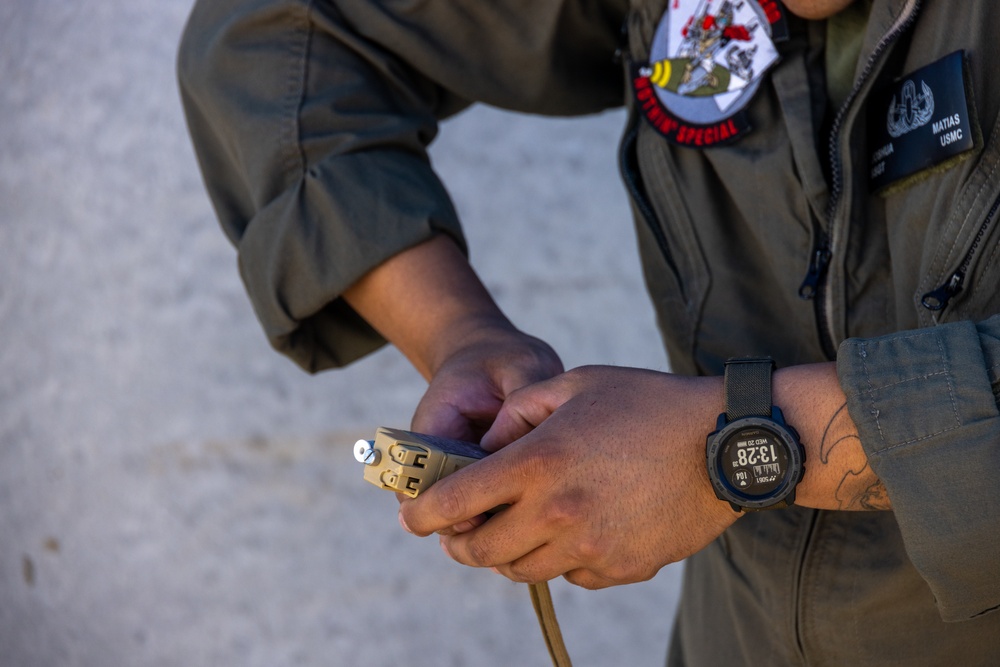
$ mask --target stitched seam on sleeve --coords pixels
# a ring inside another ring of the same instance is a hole
[[[282,162],[286,187],[291,187],[302,178],[305,171],[306,157],[301,143],[300,116],[307,95],[308,60],[313,37],[313,26],[312,22],[313,0],[307,0],[290,10],[289,24],[290,36],[288,44],[289,62],[281,123],[280,146],[284,156]],[[300,347],[309,350],[308,361],[299,362],[311,373],[318,370],[318,349],[314,327],[307,327],[306,331],[309,341],[299,340]],[[303,332],[302,323],[297,321],[295,329],[288,337],[290,343],[295,340],[295,333]]]
[[[313,35],[311,16],[313,1],[308,0],[294,12],[291,23],[292,38],[289,43],[289,53],[293,65],[289,68],[286,86],[281,141],[285,153],[284,168],[288,173],[288,186],[301,178],[305,168],[305,157],[300,141],[300,113],[306,97],[308,62],[308,56]]]
[[[937,341],[942,360],[946,368],[949,396],[956,425],[955,429],[963,424],[958,409],[957,401],[953,377],[948,364],[948,360],[942,339],[938,338]],[[940,433],[946,431],[938,431]]]
[[[906,446],[921,442],[958,429],[961,428],[961,424],[949,427],[930,434],[888,446],[880,450],[880,453],[887,452]]]
[[[886,438],[881,426],[879,416],[879,412],[875,404],[875,390],[873,386],[867,360],[867,346],[863,342],[860,347],[860,354],[868,388],[868,392],[870,407],[870,413],[874,418],[875,424],[881,441],[883,445],[887,444]]]
[[[902,380],[877,387],[873,385],[867,361],[867,346],[863,343],[860,348],[860,354],[868,388],[868,393],[870,400],[870,413],[873,417],[883,446],[879,451],[885,452],[933,438],[962,427],[962,423],[957,404],[954,383],[950,371],[947,367],[947,358],[943,343],[939,337],[936,342],[945,370]],[[947,380],[949,400],[955,421],[955,425],[920,437],[889,445],[882,427],[880,416],[882,412],[876,407],[875,392],[890,387],[895,386],[916,380],[939,376],[944,375]],[[907,336],[903,336],[899,338],[908,338],[920,336],[931,335],[930,333],[917,333]]]
[[[907,333],[897,334],[891,337],[894,340],[901,340],[929,336],[935,336],[938,334],[932,329],[925,329]]]
[[[872,390],[876,391],[920,380],[925,380],[934,377],[944,375],[948,375],[948,371],[940,371],[938,372],[915,376],[907,378],[876,387],[872,387]]]

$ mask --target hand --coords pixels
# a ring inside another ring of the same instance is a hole
[[[507,395],[517,388],[562,373],[562,363],[549,345],[517,330],[500,310],[456,244],[441,234],[399,253],[373,269],[344,292],[344,299],[372,326],[395,344],[431,384],[412,419],[412,429],[430,434],[476,441],[486,431]]]
[[[540,582],[562,575],[570,582],[590,589],[647,580],[663,566],[699,551],[739,517],[713,495],[705,467],[705,438],[723,409],[722,378],[688,378],[646,370],[587,366],[512,393],[483,439],[483,446],[498,452],[440,481],[416,499],[403,502],[400,521],[413,533],[426,535],[466,521],[502,503],[511,506],[479,526],[462,533],[451,531],[441,536],[442,547],[457,561],[472,566],[491,567],[514,581]]]
[[[477,442],[493,422],[505,399],[516,389],[558,375],[563,369],[559,357],[549,345],[510,326],[479,327],[461,338],[461,344],[446,357],[434,374],[412,420],[412,429],[419,432]]]
[[[411,424],[414,431],[464,440],[478,443],[495,418],[505,399],[515,390],[526,385],[547,379],[563,371],[561,361],[550,346],[509,326],[476,327],[470,334],[457,337],[463,345],[452,352],[438,368],[417,408]],[[480,526],[486,519],[484,513],[438,531],[444,534],[456,534]],[[406,495],[398,494],[400,502],[406,499]]]

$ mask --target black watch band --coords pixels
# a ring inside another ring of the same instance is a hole
[[[737,358],[728,360],[725,365],[724,388],[726,405],[725,407],[727,423],[747,417],[771,417],[772,395],[772,373],[775,366],[774,361],[768,357],[762,358]]]
[[[775,365],[770,357],[732,358],[726,362],[724,383],[725,411],[718,416],[715,431],[709,434],[706,441],[706,460],[709,478],[719,499],[728,502],[734,511],[744,512],[782,508],[794,503],[795,490],[804,472],[804,452],[794,428],[785,422],[781,409],[772,403],[772,375]]]

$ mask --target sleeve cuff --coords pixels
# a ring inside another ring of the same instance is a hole
[[[272,346],[310,372],[343,366],[383,345],[385,341],[340,298],[344,290],[386,259],[439,233],[449,234],[465,252],[465,244],[457,216],[446,191],[424,157],[401,151],[383,150],[336,156],[310,168],[296,186],[289,188],[255,215],[239,244],[240,272],[257,315]]]
[[[957,621],[971,618],[1000,607],[1000,441],[1000,423],[984,346],[974,323],[959,322],[922,330],[900,333],[873,339],[849,339],[840,346],[838,361],[839,378],[871,467],[885,484],[911,561],[929,584],[944,621]]]

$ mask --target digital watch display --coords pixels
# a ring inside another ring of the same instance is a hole
[[[769,358],[732,359],[726,365],[726,412],[719,416],[716,430],[708,436],[706,454],[709,476],[718,498],[729,502],[735,511],[746,511],[784,507],[793,503],[795,488],[804,471],[803,463],[804,455],[797,433],[785,421],[780,409],[771,405],[771,374],[774,364]]]

